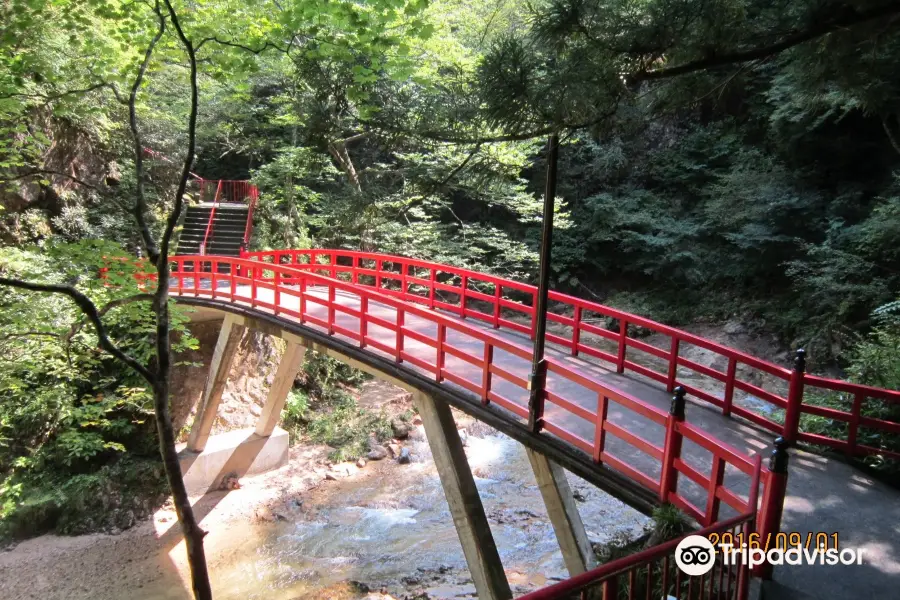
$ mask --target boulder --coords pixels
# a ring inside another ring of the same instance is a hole
[[[393,437],[399,439],[405,439],[409,436],[410,430],[410,425],[398,417],[394,417],[390,423]]]
[[[724,325],[723,330],[726,334],[731,335],[739,335],[744,334],[748,331],[746,327],[743,323],[736,321],[729,321]]]
[[[270,509],[266,506],[261,506],[255,510],[255,514],[258,521],[265,522],[274,522],[276,518]]]
[[[382,460],[388,456],[388,451],[383,445],[378,442],[374,435],[371,435],[369,439],[369,451],[366,457],[369,460]]]
[[[399,464],[409,464],[411,461],[411,456],[408,448],[403,447],[401,450],[400,454],[397,459]]]
[[[371,445],[370,450],[366,456],[368,460],[376,461],[384,459],[388,456],[388,450],[384,446],[378,445]]]

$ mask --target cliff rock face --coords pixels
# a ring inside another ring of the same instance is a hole
[[[230,366],[229,377],[217,415],[213,430],[213,434],[237,429],[255,426],[285,346],[281,340],[260,332],[241,328],[241,337],[238,349]],[[186,434],[199,408],[221,322],[202,322],[191,326],[192,333],[200,342],[199,349],[178,356],[178,362],[194,363],[198,366],[179,365],[172,370],[171,397],[173,422],[176,430],[183,432],[179,439],[186,439]]]
[[[0,206],[4,217],[0,222],[0,236],[9,244],[47,235],[55,231],[53,220],[62,216],[67,208],[85,203],[89,197],[117,183],[120,176],[118,166],[107,159],[101,147],[101,143],[65,120],[36,115],[30,127],[44,134],[48,142],[35,164],[16,168],[10,173],[0,172],[1,176],[12,180],[0,186]]]

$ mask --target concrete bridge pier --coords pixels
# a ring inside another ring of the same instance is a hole
[[[463,445],[449,406],[417,390],[413,395],[413,401],[422,419],[426,434],[450,510],[479,599],[486,600],[508,600],[512,598],[511,590],[470,468],[465,454]]]
[[[203,393],[201,406],[192,425],[186,445],[178,449],[182,471],[189,494],[195,495],[219,488],[225,478],[265,472],[283,466],[288,460],[289,437],[287,432],[276,426],[294,380],[302,365],[306,348],[296,336],[284,336],[287,346],[279,364],[256,427],[232,431],[222,434],[210,436],[240,339],[243,328],[251,325],[242,317],[226,313],[223,319]]]
[[[281,359],[268,393],[267,398],[257,424],[255,432],[258,436],[267,437],[271,436],[277,425],[289,394],[293,387],[294,381],[302,367],[306,350],[305,346],[292,339],[286,339],[287,346]]]
[[[222,322],[217,341],[212,357],[205,387],[203,392],[201,406],[191,427],[187,444],[187,449],[193,452],[202,452],[208,441],[228,378],[229,373],[240,339],[244,319],[227,313]]]
[[[563,468],[542,454],[526,448],[526,452],[530,462],[550,520],[555,532],[566,567],[570,575],[574,577],[597,566],[597,561],[588,538]]]

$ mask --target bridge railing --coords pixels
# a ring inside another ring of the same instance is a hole
[[[459,318],[405,300],[381,289],[339,279],[336,264],[334,277],[289,265],[218,256],[172,256],[170,289],[173,294],[208,298],[248,306],[322,331],[427,374],[437,382],[449,382],[474,394],[484,406],[492,404],[508,411],[511,419],[527,420],[528,380],[520,374],[530,368],[531,348],[481,327],[474,327]],[[723,505],[734,515],[756,510],[758,485],[770,489],[771,471],[761,471],[761,456],[754,459],[683,420],[683,413],[667,412],[599,380],[560,359],[549,356],[548,388],[542,398],[550,405],[541,422],[543,431],[581,450],[596,463],[617,472],[653,492],[660,502],[669,502],[685,510],[703,526],[718,522]],[[622,426],[611,417],[631,412],[657,425],[657,437],[664,440],[662,445]],[[712,466],[707,476],[681,452],[684,439],[708,451]],[[591,439],[566,427],[566,412],[574,414],[590,427]],[[556,386],[565,382],[569,389],[584,390],[575,398],[565,397]],[[646,455],[643,470],[634,465],[637,452]],[[725,484],[726,469],[731,476],[731,486]],[[617,438],[615,449],[609,442],[610,437]]]
[[[610,562],[577,576],[521,596],[518,600],[553,600],[587,598],[616,600],[623,597],[631,600],[669,598],[680,600],[743,600],[748,597],[750,574],[748,566],[738,561],[726,560],[722,552],[717,552],[713,566],[707,574],[691,577],[685,576],[675,563],[675,551],[682,537]],[[719,540],[734,540],[747,539],[753,530],[754,514],[748,513],[721,522],[691,534]]]
[[[243,247],[246,248],[249,243],[253,224],[253,216],[259,196],[259,191],[257,186],[246,180],[208,180],[197,177],[192,181],[192,185],[196,185],[199,191],[199,202],[214,204],[209,216],[209,222],[204,240],[205,247],[215,215],[216,208],[221,204],[241,204],[249,207],[243,237]]]
[[[669,392],[682,385],[692,396],[716,407],[725,415],[737,415],[787,439],[825,445],[853,456],[877,454],[900,459],[900,453],[860,443],[862,430],[882,434],[900,434],[900,422],[861,416],[865,403],[882,402],[892,405],[900,403],[900,391],[887,390],[806,374],[802,357],[789,369],[667,325],[594,302],[550,290],[547,341],[569,350],[573,356],[585,355],[609,364],[619,373],[630,371],[665,386]],[[396,256],[344,250],[279,250],[244,254],[245,259],[286,265],[371,287],[409,302],[484,322],[494,327],[534,337],[537,287],[504,278],[432,262]],[[846,424],[846,435],[835,437],[801,431],[800,420],[802,414],[825,417]],[[827,408],[808,402],[812,393],[838,392],[847,408]],[[701,364],[684,356],[689,348],[713,354],[724,367],[716,368]],[[654,333],[666,340],[654,346],[641,339],[641,334]],[[614,331],[598,323],[615,321]],[[782,423],[772,414],[783,410]],[[737,394],[743,394],[745,402],[735,402]],[[750,408],[751,404],[764,409],[763,414]]]
[[[247,180],[214,180],[198,178],[192,181],[198,187],[200,195],[200,202],[230,204],[254,204],[258,199],[258,187]]]

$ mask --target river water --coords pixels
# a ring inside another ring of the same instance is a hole
[[[210,568],[217,599],[286,599],[302,597],[342,581],[359,581],[376,590],[384,588],[396,597],[426,591],[429,598],[474,598],[474,589],[424,433],[419,425],[408,442],[414,460],[409,466],[384,463],[367,467],[354,476],[323,484],[275,523],[260,525],[237,524],[233,538],[239,540]],[[505,568],[514,592],[521,593],[567,575],[523,446],[504,436],[490,433],[484,437],[468,436],[466,452]],[[640,536],[649,519],[576,477],[570,476],[581,514],[592,541],[603,543],[615,538]],[[171,591],[151,588],[139,597],[145,600],[169,600]]]

